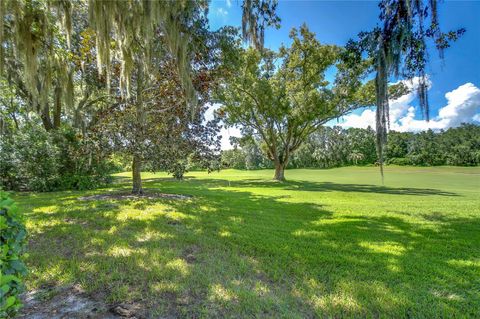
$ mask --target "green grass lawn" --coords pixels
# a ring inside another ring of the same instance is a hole
[[[210,174],[195,172],[187,174],[186,180],[177,182],[163,174],[144,174],[145,187],[168,193],[193,195],[190,200],[118,200],[78,201],[79,196],[104,193],[108,190],[130,188],[129,180],[124,180],[112,188],[85,192],[63,192],[36,194],[17,194],[15,198],[26,215],[30,234],[27,284],[30,289],[51,285],[79,284],[92,295],[100,296],[109,303],[134,302],[143,306],[149,317],[246,317],[299,318],[310,317],[427,318],[480,317],[480,168],[435,168],[389,167],[386,171],[385,186],[381,186],[378,168],[360,168],[350,167],[327,170],[287,170],[285,184],[271,181],[272,171],[241,171],[229,170]]]

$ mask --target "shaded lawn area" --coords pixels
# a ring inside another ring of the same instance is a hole
[[[146,187],[168,193],[193,195],[189,200],[154,199],[79,201],[77,197],[127,189],[131,186],[124,180],[112,188],[85,192],[65,192],[15,195],[20,207],[27,215],[30,235],[27,284],[29,288],[78,284],[89,293],[110,303],[129,302],[140,304],[146,317],[276,317],[293,318],[316,317],[412,317],[416,318],[449,317],[476,317],[480,312],[480,168],[387,168],[385,186],[379,186],[378,169],[349,167],[329,170],[288,170],[285,175],[290,181],[283,183],[269,181],[273,171],[242,171],[228,170],[212,174],[189,172],[185,181],[175,181],[163,174],[144,174]]]

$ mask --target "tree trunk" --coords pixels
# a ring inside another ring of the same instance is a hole
[[[275,171],[273,179],[279,181],[285,181],[285,179],[284,175],[285,165],[279,163],[275,163]]]
[[[136,118],[134,140],[133,161],[132,167],[133,181],[133,186],[132,193],[137,194],[143,194],[141,175],[141,164],[142,159],[140,154],[143,154],[141,147],[144,141],[143,136],[145,125],[145,118],[143,106],[143,90],[144,86],[143,69],[140,63],[138,69],[136,82],[137,86],[136,91],[136,102],[135,100]]]
[[[134,155],[133,159],[132,168],[133,187],[132,192],[134,194],[143,194],[142,182],[141,177],[141,159],[138,155]]]
[[[44,127],[46,131],[50,131],[54,128],[50,117],[50,113],[48,105],[42,109],[42,112],[40,116]]]
[[[61,100],[61,89],[60,87],[56,87],[55,90],[55,108],[53,125],[54,129],[58,129],[60,127],[61,119],[61,113],[62,109]]]

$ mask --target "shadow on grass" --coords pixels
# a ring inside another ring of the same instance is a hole
[[[280,182],[272,180],[256,179],[246,179],[238,181],[231,181],[219,179],[200,179],[193,177],[186,177],[184,182],[193,181],[206,185],[215,185],[246,188],[257,187],[276,188],[286,190],[325,192],[333,192],[331,191],[342,192],[371,193],[384,194],[403,195],[432,196],[430,195],[447,196],[460,196],[456,193],[435,189],[406,187],[391,187],[368,184],[346,184],[327,182],[314,182],[289,180],[284,182]],[[146,181],[150,183],[156,183],[168,182],[169,180],[165,178],[151,178]]]
[[[162,191],[193,195],[195,199],[186,201],[155,200],[80,202],[59,193],[54,196],[41,195],[22,206],[39,209],[28,215],[31,225],[29,266],[33,270],[29,279],[37,284],[79,283],[91,292],[102,296],[112,303],[123,301],[141,303],[147,317],[169,316],[180,317],[427,317],[474,315],[480,308],[479,268],[472,256],[479,253],[480,218],[442,218],[427,224],[409,222],[404,218],[385,216],[352,216],[337,218],[325,207],[308,203],[289,203],[282,197],[256,195],[247,191],[220,189],[228,181],[187,179],[183,184],[160,179],[147,182],[148,187],[162,187]],[[320,191],[350,191],[365,192],[372,187],[372,191],[386,194],[454,196],[434,190],[404,189],[359,185],[289,182],[281,184],[251,180],[230,183],[232,187],[274,187]]]

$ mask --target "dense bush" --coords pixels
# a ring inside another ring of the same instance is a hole
[[[2,187],[13,190],[26,189],[40,190],[41,191],[49,190],[58,178],[59,164],[56,159],[60,156],[58,148],[52,142],[49,136],[44,130],[34,127],[23,133],[18,133],[14,135],[2,136],[0,143],[0,182]]]
[[[65,189],[87,189],[94,188],[107,183],[111,180],[110,174],[115,168],[113,164],[102,155],[101,148],[98,142],[76,135],[73,129],[67,127],[49,133],[39,126],[32,126],[3,137],[0,142],[0,186],[8,190],[23,190],[46,191]]]
[[[387,164],[392,165],[398,165],[403,166],[412,165],[412,163],[410,159],[406,158],[391,158],[387,160]]]
[[[22,277],[27,273],[22,258],[26,241],[26,231],[22,217],[18,211],[16,206],[12,199],[9,198],[6,193],[0,192],[0,318],[13,317],[21,306],[19,295],[23,289]]]

